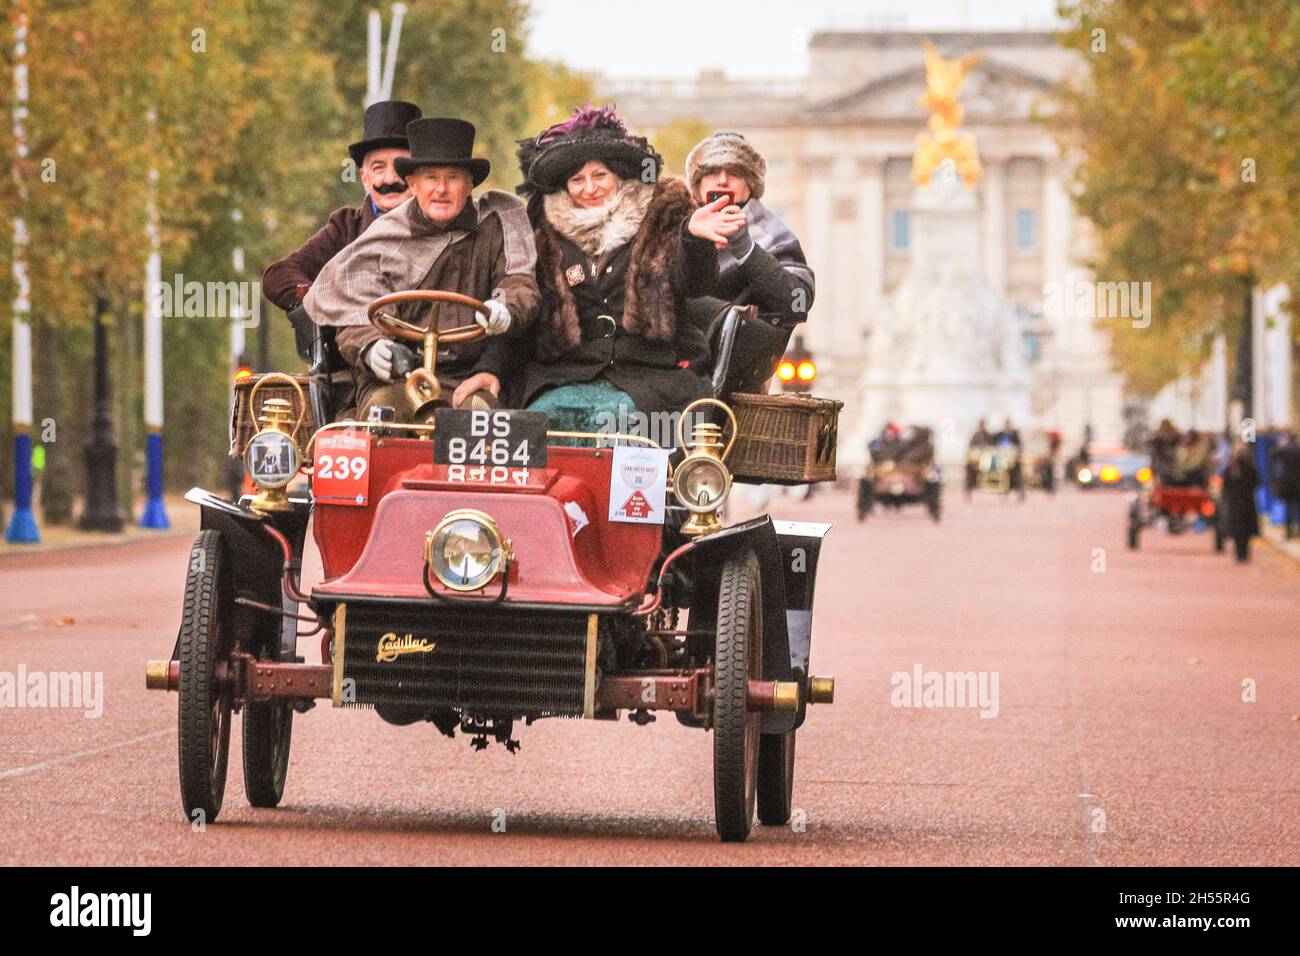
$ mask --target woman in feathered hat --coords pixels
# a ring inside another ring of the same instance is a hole
[[[662,160],[645,138],[632,136],[611,106],[578,108],[569,119],[520,144],[519,157],[538,251],[537,276],[543,302],[519,403],[547,412],[557,429],[596,431],[614,414],[671,412],[708,393],[707,344],[702,330],[679,318],[685,298],[706,293],[717,276],[717,251],[744,223],[743,213],[722,211],[724,200],[697,209],[681,179],[659,177]]]

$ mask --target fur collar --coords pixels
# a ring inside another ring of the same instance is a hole
[[[575,243],[588,257],[597,257],[630,241],[635,235],[645,217],[655,190],[654,184],[644,183],[637,179],[624,180],[611,201],[600,207],[588,208],[576,205],[565,189],[545,195],[544,208],[547,220],[561,235]]]

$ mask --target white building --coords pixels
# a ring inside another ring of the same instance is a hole
[[[1077,446],[1089,424],[1097,443],[1118,443],[1123,431],[1121,380],[1110,368],[1105,341],[1089,315],[1045,316],[1045,290],[1088,279],[1078,264],[1086,234],[1067,193],[1068,167],[1050,130],[1035,118],[1036,112],[1050,110],[1054,91],[1075,58],[1046,32],[917,32],[912,31],[818,32],[810,41],[810,70],[804,81],[768,83],[730,80],[718,72],[703,73],[694,81],[604,81],[599,95],[614,102],[636,132],[650,135],[674,121],[698,121],[713,129],[742,131],[768,160],[766,203],[795,230],[817,275],[817,295],[803,339],[819,363],[818,393],[845,399],[841,435],[858,435],[879,424],[861,421],[860,383],[875,315],[908,271],[912,245],[910,168],[917,134],[923,131],[929,114],[919,101],[926,88],[923,42],[928,36],[946,59],[976,51],[982,56],[962,86],[963,130],[974,133],[985,173],[976,187],[982,235],[980,267],[989,287],[1018,310],[1031,371],[1030,422],[1017,424],[1063,431],[1067,449]],[[842,448],[851,462],[854,449]]]

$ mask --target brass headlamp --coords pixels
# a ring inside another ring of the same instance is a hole
[[[306,412],[306,400],[300,385],[290,376],[278,372],[262,376],[254,386],[249,397],[249,409],[255,408],[257,391],[273,380],[288,382],[298,392],[299,412],[295,422],[292,404],[285,398],[276,397],[268,399],[262,404],[257,421],[259,429],[249,441],[244,452],[245,466],[250,477],[260,490],[249,506],[257,512],[291,511],[292,507],[285,489],[297,474],[302,462],[296,437]]]
[[[732,483],[732,477],[726,463],[736,439],[737,423],[733,412],[726,404],[716,399],[704,398],[691,403],[683,412],[677,426],[678,444],[686,450],[686,456],[673,473],[673,492],[678,501],[691,512],[691,516],[681,530],[683,535],[696,536],[712,533],[722,529],[716,513],[728,497]],[[693,411],[705,405],[715,405],[725,412],[731,424],[731,438],[725,445],[722,440],[723,428],[715,423],[701,420],[693,425],[690,441],[685,438],[685,426]]]

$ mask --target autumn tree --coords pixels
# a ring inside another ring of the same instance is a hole
[[[1236,342],[1254,286],[1297,279],[1295,197],[1300,194],[1300,164],[1296,164],[1295,67],[1300,18],[1288,5],[1220,0],[1176,0],[1172,2],[1081,0],[1060,5],[1069,25],[1062,40],[1080,55],[1084,70],[1065,85],[1056,122],[1064,146],[1078,158],[1076,205],[1094,227],[1095,253],[1089,265],[1100,281],[1151,281],[1154,297],[1151,326],[1141,329],[1123,317],[1100,320],[1109,327],[1115,361],[1135,389],[1148,394],[1201,364],[1217,334]]]

